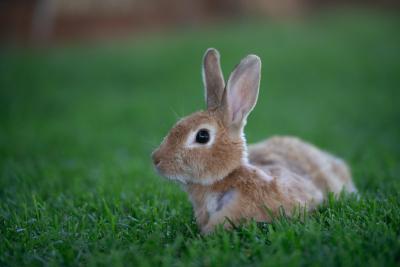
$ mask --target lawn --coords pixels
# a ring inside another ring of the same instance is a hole
[[[2,49],[0,57],[0,266],[127,266],[357,266],[398,266],[400,260],[400,18],[395,15],[366,12],[351,13],[345,12],[286,22],[246,22],[227,24],[212,28],[190,28],[164,34],[105,43],[72,45],[40,50],[26,49]],[[178,185],[157,176],[151,165],[150,154],[177,119],[204,106],[200,66],[202,55],[208,46],[220,49],[225,76],[248,53],[258,54],[263,61],[262,80],[258,105],[250,116],[246,130],[248,142],[254,142],[276,134],[296,135],[340,156],[350,163],[360,198],[345,196],[338,200],[330,199],[314,213],[301,218],[277,218],[270,224],[250,224],[229,232],[221,230],[210,236],[202,236],[195,222],[188,198]]]

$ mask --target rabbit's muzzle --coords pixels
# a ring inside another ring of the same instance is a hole
[[[159,150],[156,150],[152,153],[152,157],[153,163],[156,168],[160,165],[161,161],[161,156],[159,152]]]

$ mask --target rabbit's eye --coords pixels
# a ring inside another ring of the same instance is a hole
[[[201,129],[197,132],[196,137],[196,142],[201,144],[205,144],[209,141],[210,137],[209,131],[206,129]]]

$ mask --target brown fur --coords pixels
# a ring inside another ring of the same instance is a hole
[[[204,232],[210,232],[217,224],[224,223],[227,216],[232,222],[237,222],[243,219],[247,219],[251,218],[260,221],[268,221],[271,219],[268,210],[274,215],[277,215],[281,207],[290,214],[300,204],[308,203],[309,208],[313,208],[322,198],[318,191],[304,190],[304,186],[301,182],[309,183],[298,177],[289,183],[288,187],[280,182],[280,179],[285,179],[283,175],[289,175],[280,173],[279,175],[273,176],[270,182],[266,182],[259,177],[264,175],[260,170],[250,165],[242,165],[223,179],[209,186],[194,184],[187,185],[186,189],[190,196],[194,207],[196,217]],[[205,197],[209,194],[228,191],[235,188],[238,192],[238,197],[219,214],[211,215],[207,212]],[[307,185],[312,189],[314,189],[311,184]],[[225,224],[226,228],[231,225]]]
[[[344,187],[349,191],[355,191],[350,172],[345,162],[325,152],[320,150],[314,146],[295,137],[281,137],[277,136],[256,144],[249,145],[249,159],[251,163],[265,170],[275,166],[280,166],[288,169],[297,174],[310,179],[323,193],[332,192],[338,194]]]
[[[247,116],[254,106],[257,99],[261,62],[257,56],[247,56],[232,73],[225,88],[222,74],[219,64],[219,53],[211,48],[205,53],[203,70],[208,110],[197,112],[180,120],[173,128],[157,150],[153,152],[153,161],[159,173],[171,179],[180,181],[189,195],[193,205],[197,222],[205,234],[214,230],[216,225],[222,224],[226,227],[231,227],[226,218],[234,222],[251,219],[258,221],[269,221],[271,215],[276,215],[282,207],[290,216],[293,210],[300,206],[312,211],[330,192],[337,194],[342,190],[356,192],[347,165],[341,160],[295,137],[274,137],[259,143],[250,145],[247,152],[243,131]],[[199,144],[192,140],[199,128],[206,128],[211,134],[210,144]]]

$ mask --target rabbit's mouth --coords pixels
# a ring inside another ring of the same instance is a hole
[[[158,161],[160,162],[154,162],[154,167],[156,171],[159,175],[164,177],[168,179],[173,181],[177,181],[182,183],[185,184],[187,183],[185,178],[183,176],[179,175],[175,174],[177,173],[172,174],[168,169],[162,161]]]
[[[162,165],[161,161],[157,161],[159,162],[153,162],[154,169],[156,170],[158,174],[162,176],[167,176],[165,175],[165,171],[162,167]]]
[[[160,149],[156,150],[152,153],[152,157],[153,165],[156,170],[161,176],[165,176],[166,169],[165,166],[165,159],[164,161],[160,154]]]

